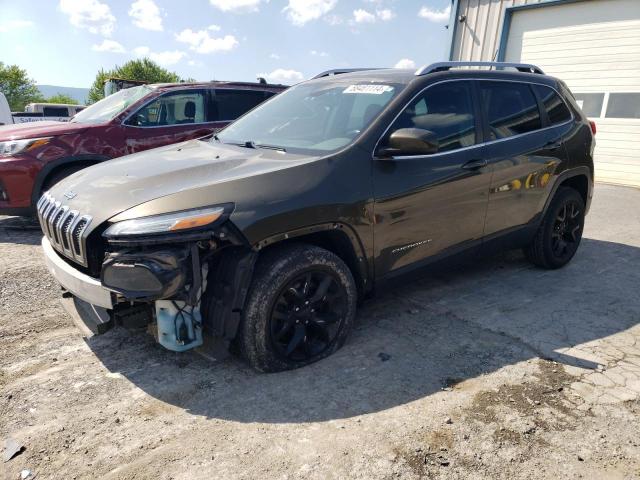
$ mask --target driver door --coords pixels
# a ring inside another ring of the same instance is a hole
[[[150,101],[133,113],[124,123],[125,149],[128,154],[210,135],[216,128],[216,123],[208,120],[208,91],[204,89],[187,89],[166,93]]]
[[[441,82],[428,87],[415,97],[398,116],[381,139],[374,154],[374,201],[375,221],[374,232],[376,277],[389,276],[426,263],[430,260],[479,244],[483,234],[491,175],[490,169],[483,157],[482,136],[476,91],[473,81],[461,80]],[[437,140],[437,152],[426,155],[404,155],[400,152],[390,157],[382,152],[394,131],[404,127],[431,131]]]

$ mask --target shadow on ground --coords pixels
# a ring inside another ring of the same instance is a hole
[[[514,363],[536,357],[551,358],[568,364],[594,368],[596,364],[588,360],[560,354],[556,350],[603,339],[624,331],[640,322],[640,300],[636,292],[640,281],[640,249],[622,244],[585,239],[578,254],[568,267],[555,271],[538,270],[529,265],[519,253],[512,252],[447,271],[441,271],[370,300],[360,310],[356,327],[345,347],[331,357],[309,367],[279,374],[257,374],[234,356],[222,362],[211,362],[195,354],[174,354],[163,349],[144,334],[132,334],[116,329],[86,342],[110,372],[118,372],[152,397],[183,408],[195,415],[246,422],[269,422],[280,423],[322,421],[376,412],[404,404],[437,392],[451,379],[463,380],[476,377]]]
[[[9,243],[29,245],[39,244],[41,240],[41,230],[37,218],[33,217],[14,217],[0,216],[0,243]]]

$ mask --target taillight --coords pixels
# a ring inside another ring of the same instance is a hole
[[[591,120],[589,120],[589,122],[593,135],[595,135],[597,130],[595,121]]]

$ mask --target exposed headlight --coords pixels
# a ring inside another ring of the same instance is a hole
[[[51,137],[45,137],[41,138],[35,138],[19,140],[12,140],[8,141],[0,142],[0,156],[9,156],[29,150],[45,144],[50,141]]]
[[[139,218],[121,221],[110,226],[103,234],[107,237],[116,237],[164,233],[168,233],[202,227],[211,224],[217,220],[224,214],[224,207],[212,207],[172,213]]]

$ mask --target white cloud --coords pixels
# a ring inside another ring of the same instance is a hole
[[[418,14],[421,17],[433,22],[445,22],[449,19],[450,15],[451,8],[449,4],[445,9],[441,10],[430,9],[430,8],[425,6],[421,8]]]
[[[326,52],[324,51],[320,51],[312,50],[310,52],[311,55],[316,56],[324,57],[328,57],[330,55]]]
[[[147,46],[140,46],[133,49],[134,54],[140,57],[147,57],[159,64],[165,66],[173,65],[177,63],[186,56],[185,52],[177,50],[172,51],[154,52]]]
[[[259,10],[259,5],[261,2],[261,0],[209,0],[210,4],[224,12],[243,13],[251,12],[255,12]]]
[[[302,73],[291,69],[287,70],[287,69],[278,68],[269,73],[258,73],[256,77],[263,77],[268,81],[272,83],[296,83],[302,81],[304,77]]]
[[[203,30],[195,31],[191,29],[186,29],[175,36],[177,41],[188,44],[191,50],[204,54],[222,51],[230,51],[238,45],[238,42],[235,36],[231,35],[226,35],[223,37],[217,38],[211,37],[207,30]]]
[[[211,31],[220,31],[221,29],[221,27],[217,25],[213,24],[207,27],[207,29]]]
[[[277,60],[281,58],[280,55],[279,55],[275,53],[271,53],[269,56],[269,58]]]
[[[59,7],[62,12],[69,16],[69,20],[71,24],[79,28],[87,29],[90,33],[99,34],[109,37],[115,28],[116,18],[111,12],[109,5],[102,3],[98,0],[60,0]]]
[[[358,9],[353,11],[354,21],[357,23],[375,23],[376,19],[375,15],[363,9]]]
[[[160,8],[155,4],[153,0],[137,0],[132,4],[128,14],[132,17],[134,25],[145,30],[159,31],[163,30]]]
[[[415,68],[416,66],[415,62],[413,60],[406,58],[404,58],[400,60],[394,65],[394,68]]]
[[[10,20],[10,21],[0,24],[0,33],[9,32],[9,31],[24,28],[34,27],[34,24],[32,21],[20,20]]]
[[[340,25],[344,23],[344,20],[342,16],[333,14],[331,15],[325,15],[324,19],[329,25],[333,26]]]
[[[388,21],[392,19],[396,16],[394,12],[390,9],[382,9],[376,11],[376,14],[379,19],[383,21]]]
[[[95,44],[92,46],[92,50],[100,52],[121,53],[125,53],[125,48],[118,42],[113,40],[106,39],[105,38],[101,44]]]
[[[380,9],[376,10],[375,15],[372,13],[364,9],[358,9],[353,11],[353,20],[350,24],[359,23],[374,23],[378,20],[385,21],[389,21],[395,17],[395,13],[390,9]]]
[[[289,0],[288,5],[283,10],[286,14],[290,22],[297,26],[301,26],[308,22],[322,17],[334,8],[337,3],[337,0]]]

